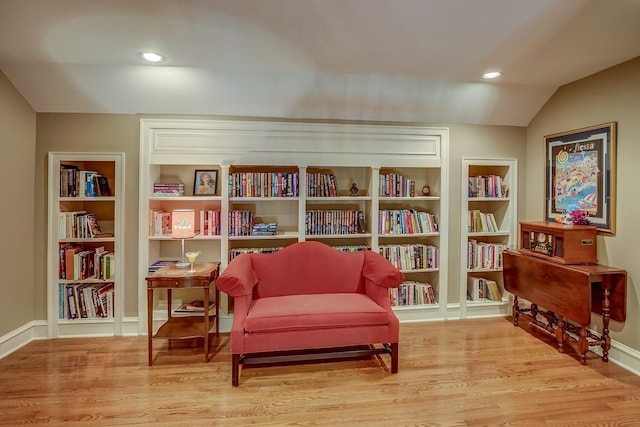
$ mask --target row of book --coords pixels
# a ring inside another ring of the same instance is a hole
[[[502,301],[502,292],[496,281],[480,277],[470,276],[468,278],[467,295],[467,299],[473,301],[481,301],[485,300],[498,301]]]
[[[229,212],[229,222],[228,226],[229,230],[229,236],[248,236],[252,235],[253,228],[255,216],[255,212],[251,210],[235,210]]]
[[[415,196],[415,181],[397,173],[379,174],[379,197],[411,197]]]
[[[149,236],[162,236],[171,235],[172,230],[171,227],[171,212],[165,212],[160,209],[149,209]]]
[[[299,191],[299,174],[295,172],[235,172],[229,174],[228,182],[229,184],[228,197],[298,197]]]
[[[390,297],[392,306],[407,306],[431,304],[437,303],[435,293],[431,284],[427,283],[411,281],[405,281],[397,288],[390,288]]]
[[[234,248],[230,250],[229,255],[229,259],[231,260],[237,256],[241,254],[248,253],[274,253],[284,248],[282,247],[267,247],[263,248]]]
[[[200,230],[200,234],[205,236],[221,235],[221,211],[217,210],[201,210],[199,214]]]
[[[85,170],[81,170],[78,165],[68,164],[60,164],[60,197],[98,197],[111,196],[111,191],[107,177],[95,171]]]
[[[496,221],[493,213],[485,213],[478,210],[469,210],[467,217],[467,226],[468,232],[496,232],[500,231]]]
[[[331,173],[309,172],[311,173],[307,173],[307,196],[312,197],[338,197],[338,190],[335,175]]]
[[[479,242],[473,239],[468,242],[467,255],[467,269],[501,269],[503,264],[503,252],[507,249],[506,245],[502,244]]]
[[[333,248],[339,251],[346,252],[359,252],[364,251],[371,250],[371,247],[367,245],[336,245],[338,246],[333,246]]]
[[[241,254],[248,253],[274,253],[284,248],[280,246],[278,247],[252,248],[234,248],[230,250],[229,260],[231,260],[237,256]],[[332,247],[338,251],[347,252],[358,252],[362,251],[371,250],[371,247],[366,245],[338,245]]]
[[[439,248],[431,245],[417,244],[405,244],[401,245],[381,245],[378,252],[387,259],[398,269],[407,271],[410,270],[435,269],[439,268]]]
[[[59,319],[100,318],[106,318],[113,317],[114,285],[113,281],[106,283],[84,283],[62,284],[58,284],[59,294],[59,299],[58,303],[59,309],[58,315]]]
[[[79,244],[69,243],[62,243],[59,248],[59,279],[70,280],[84,280],[93,278],[103,280],[113,280],[115,276],[115,254],[111,251],[106,249],[102,246],[95,248],[88,248]]]
[[[185,187],[183,183],[154,183],[153,188],[153,193],[154,197],[180,197],[185,195]]]
[[[362,233],[366,232],[366,227],[364,219],[364,212],[355,210],[308,210],[305,215],[305,231],[306,235],[345,235]]]
[[[401,210],[379,210],[379,221],[378,230],[379,234],[388,235],[394,235],[438,232],[438,226],[435,216],[427,212],[418,211],[414,209],[405,209]]]
[[[498,175],[489,175],[487,176],[477,176],[469,177],[468,182],[468,197],[480,197],[503,198],[508,197],[508,187],[506,183],[504,183],[502,177]]]
[[[104,235],[101,231],[98,222],[97,217],[95,213],[88,213],[85,211],[74,211],[70,212],[58,212],[58,239],[75,238],[90,238],[103,237]]]

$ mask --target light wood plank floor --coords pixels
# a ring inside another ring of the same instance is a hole
[[[288,366],[251,368],[243,370],[238,388],[231,387],[228,335],[222,335],[216,344],[216,355],[206,364],[198,349],[185,347],[168,349],[165,341],[155,341],[155,365],[147,366],[146,337],[127,337],[49,340],[33,342],[0,361],[0,425],[40,424],[59,425],[97,425],[244,426],[248,425],[389,426],[422,425],[436,426],[533,425],[599,426],[610,425],[640,425],[640,378],[611,363],[603,363],[594,353],[589,353],[587,366],[579,365],[575,353],[560,354],[541,332],[532,331],[528,326],[516,328],[506,319],[485,319],[401,325],[400,361],[399,374],[389,374],[389,358]]]

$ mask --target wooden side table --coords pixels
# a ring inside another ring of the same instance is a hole
[[[215,284],[219,271],[219,262],[211,263],[195,263],[193,273],[186,269],[177,269],[173,263],[163,267],[146,278],[147,284],[148,359],[150,367],[153,359],[152,346],[153,339],[179,339],[204,338],[204,352],[205,362],[209,362],[209,351],[212,322],[215,323],[215,329],[216,337],[219,333],[219,292]],[[172,290],[180,288],[201,288],[203,292],[204,312],[202,316],[172,316]],[[153,293],[155,289],[167,289],[168,319],[153,336]],[[209,303],[210,287],[212,283],[215,294],[215,314],[209,314]]]

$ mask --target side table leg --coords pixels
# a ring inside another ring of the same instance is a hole
[[[152,350],[153,320],[153,289],[147,288],[147,321],[148,331],[147,335],[148,341],[148,363],[150,367],[152,364],[153,354]]]
[[[204,296],[204,353],[205,363],[209,361],[209,332],[210,326],[209,319],[210,321],[209,312],[209,287],[207,286],[203,288]]]
[[[518,297],[514,295],[514,300],[512,308],[512,312],[513,322],[514,326],[518,326],[519,322],[519,312]]]

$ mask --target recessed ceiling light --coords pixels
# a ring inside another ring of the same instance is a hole
[[[485,79],[494,79],[499,77],[503,74],[501,72],[497,71],[492,71],[490,72],[484,73],[482,77]]]
[[[150,52],[149,51],[145,52],[140,52],[140,57],[144,60],[148,62],[155,63],[161,63],[165,61],[166,59],[165,57],[161,55],[154,52]]]

